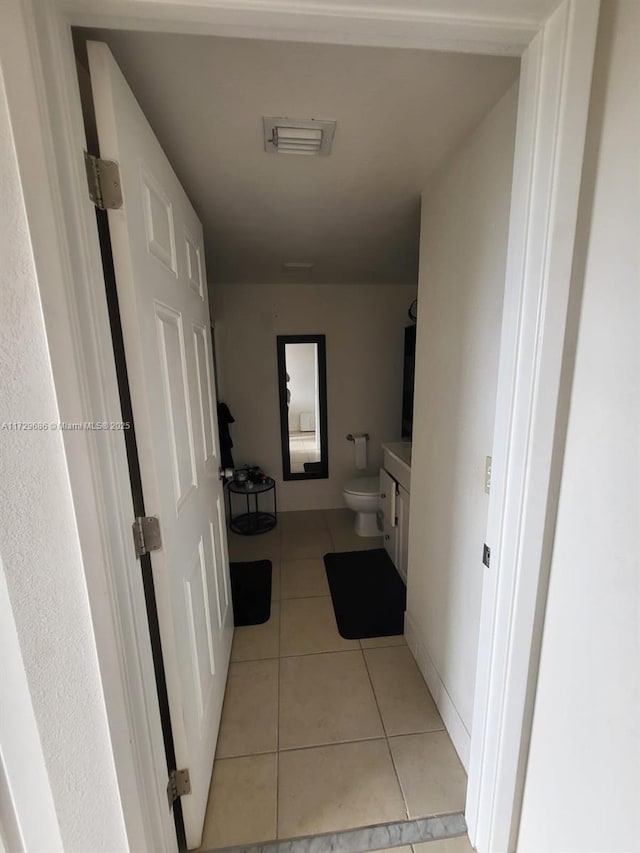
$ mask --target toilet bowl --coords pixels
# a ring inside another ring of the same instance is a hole
[[[347,507],[356,513],[354,527],[356,534],[363,537],[381,536],[377,520],[377,511],[379,507],[379,476],[353,479],[345,485],[343,492]]]

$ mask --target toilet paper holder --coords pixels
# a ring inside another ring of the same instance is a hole
[[[364,437],[368,442],[369,438],[369,434],[367,433],[361,434],[357,434],[355,437],[353,434],[349,433],[345,438],[349,441],[355,441],[355,438]]]

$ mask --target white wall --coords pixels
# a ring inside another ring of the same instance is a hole
[[[288,386],[291,395],[289,406],[289,425],[291,431],[298,431],[300,426],[300,414],[308,412],[312,414],[315,422],[316,406],[316,377],[317,345],[309,343],[285,344],[285,355],[286,369],[290,379]]]
[[[2,652],[13,657],[6,667],[9,683],[3,684],[2,701],[19,701],[7,692],[11,685],[27,683],[31,700],[22,720],[3,709],[0,750],[19,829],[30,851],[125,851],[127,846],[110,742],[62,438],[59,432],[0,430],[0,552],[4,577],[0,619],[15,641]],[[0,422],[57,422],[59,418],[10,119],[25,122],[25,112],[9,114],[3,79],[10,79],[5,61],[12,48],[26,55],[17,2],[3,4],[0,15],[0,258]],[[26,744],[22,766],[10,760],[20,737]],[[49,780],[28,776],[38,761],[38,751]],[[24,786],[29,786],[38,810],[24,806]],[[55,809],[55,821],[51,813],[51,800]],[[34,741],[34,726],[40,739]]]
[[[368,472],[357,472],[354,466],[354,444],[345,440],[348,432],[369,432],[369,473],[376,473],[381,465],[381,442],[400,439],[404,327],[409,324],[407,310],[416,293],[416,287],[401,285],[215,285],[212,289],[212,312],[215,325],[219,398],[228,404],[237,422],[231,426],[236,464],[255,463],[277,479],[279,509],[286,510],[343,507],[342,488],[348,479]],[[282,482],[282,474],[277,373],[276,337],[280,334],[326,334],[327,359],[329,479]]]
[[[519,853],[631,853],[640,849],[640,422],[640,197],[639,174],[640,128],[640,4],[635,0],[608,0],[602,4],[580,208],[572,309],[579,320],[562,480],[518,849]]]
[[[462,759],[467,763],[472,715],[483,568],[482,549],[486,531],[488,497],[484,491],[484,465],[492,445],[514,143],[517,90],[515,85],[441,168],[423,193],[419,281],[413,452],[413,468],[429,473],[425,478],[412,477],[407,618],[411,644]]]

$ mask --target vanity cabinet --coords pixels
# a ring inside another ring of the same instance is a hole
[[[383,540],[385,549],[395,566],[398,567],[397,541],[398,539],[397,532],[396,513],[397,483],[385,469],[380,469],[380,504],[382,513],[383,529]]]
[[[407,578],[409,529],[410,485],[410,463],[411,445],[405,442],[397,445],[383,445],[384,455],[384,466],[380,471],[380,506],[382,514],[383,538],[385,548],[405,583]]]
[[[407,580],[408,560],[409,528],[409,517],[410,495],[408,491],[398,484],[397,488],[396,503],[396,516],[397,520],[396,529],[396,545],[397,561],[395,565],[406,584]]]

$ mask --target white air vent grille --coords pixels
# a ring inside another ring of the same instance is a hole
[[[336,123],[335,121],[292,119],[273,117],[263,117],[265,149],[266,153],[298,154],[311,156],[326,155],[330,154]]]

